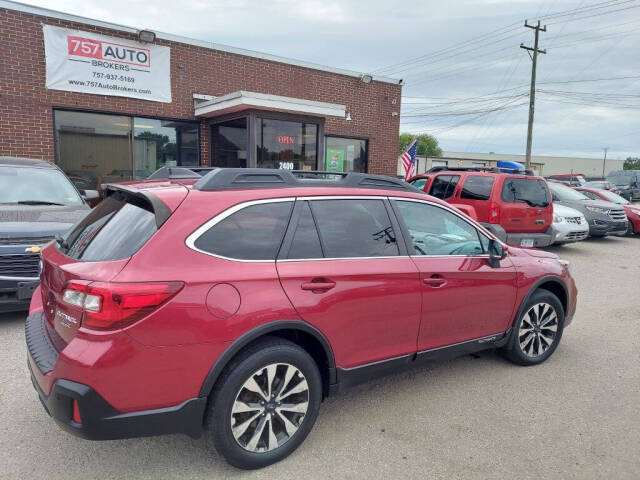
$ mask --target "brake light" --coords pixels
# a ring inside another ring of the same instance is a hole
[[[498,224],[500,221],[500,208],[498,204],[494,202],[492,202],[489,206],[489,216],[488,223],[493,224]]]
[[[184,286],[183,282],[133,283],[122,283],[71,281],[67,285],[63,293],[62,301],[83,310],[81,326],[96,330],[111,330],[125,327],[146,316],[178,293]]]

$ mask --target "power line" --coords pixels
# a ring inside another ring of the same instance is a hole
[[[457,50],[464,49],[469,46],[474,45],[472,50],[467,49],[466,52],[475,50],[479,48],[478,44],[486,45],[486,41],[518,30],[519,21],[511,24],[472,38],[449,47],[445,48],[400,62],[376,69],[373,73],[388,72],[384,74],[393,74],[393,72],[402,72],[408,70],[411,65],[429,60],[435,58],[440,57],[438,61],[442,61],[464,53]],[[597,10],[605,9],[604,11],[597,13],[597,15],[603,15],[635,7],[629,7],[621,9],[615,9],[615,7],[638,1],[636,0],[611,0],[597,3],[544,15],[541,19],[553,19],[582,14],[591,14]],[[519,34],[507,36],[487,44],[489,45],[501,42]],[[459,52],[444,58],[441,58],[445,55],[451,54],[457,51]],[[568,20],[553,23],[562,23]],[[605,10],[610,8],[614,8],[614,10]]]

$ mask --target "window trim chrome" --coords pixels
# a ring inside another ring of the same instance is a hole
[[[256,205],[271,203],[306,201],[337,200],[372,200],[407,201],[425,204],[441,208],[457,216],[462,220],[477,229],[487,237],[502,243],[482,227],[471,222],[461,214],[445,206],[432,201],[408,197],[402,197],[383,195],[307,195],[309,196],[281,197],[246,201],[234,205],[224,210],[207,221],[186,237],[185,245],[190,249],[203,254],[228,261],[247,263],[279,263],[346,260],[351,261],[356,260],[424,258],[488,258],[489,254],[475,255],[406,255],[363,257],[336,257],[293,259],[275,259],[258,260],[229,257],[205,251],[196,247],[195,242],[199,237],[215,225],[235,213],[245,208]]]

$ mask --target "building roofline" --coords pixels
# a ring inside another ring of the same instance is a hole
[[[336,68],[315,63],[231,46],[152,30],[156,34],[156,38],[173,42],[181,43],[243,56],[302,67],[336,74],[358,78],[362,77],[365,73],[346,69]],[[140,29],[118,24],[98,20],[36,6],[29,5],[9,0],[0,0],[0,8],[52,18],[100,27],[123,32],[137,34]],[[399,85],[403,84],[402,79],[395,79],[383,76],[371,75],[374,81]]]

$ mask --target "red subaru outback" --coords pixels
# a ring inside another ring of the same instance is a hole
[[[47,412],[65,430],[86,439],[111,439],[181,432],[197,438],[204,432],[229,463],[241,468],[259,468],[277,461],[294,451],[308,435],[316,419],[322,399],[351,384],[391,370],[489,348],[499,348],[508,359],[525,366],[541,363],[552,355],[575,312],[577,290],[566,263],[549,253],[506,246],[466,215],[396,179],[363,174],[332,175],[257,169],[216,169],[189,187],[165,181],[109,187],[104,200],[67,234],[42,250],[41,286],[34,296],[25,328],[32,382]]]

